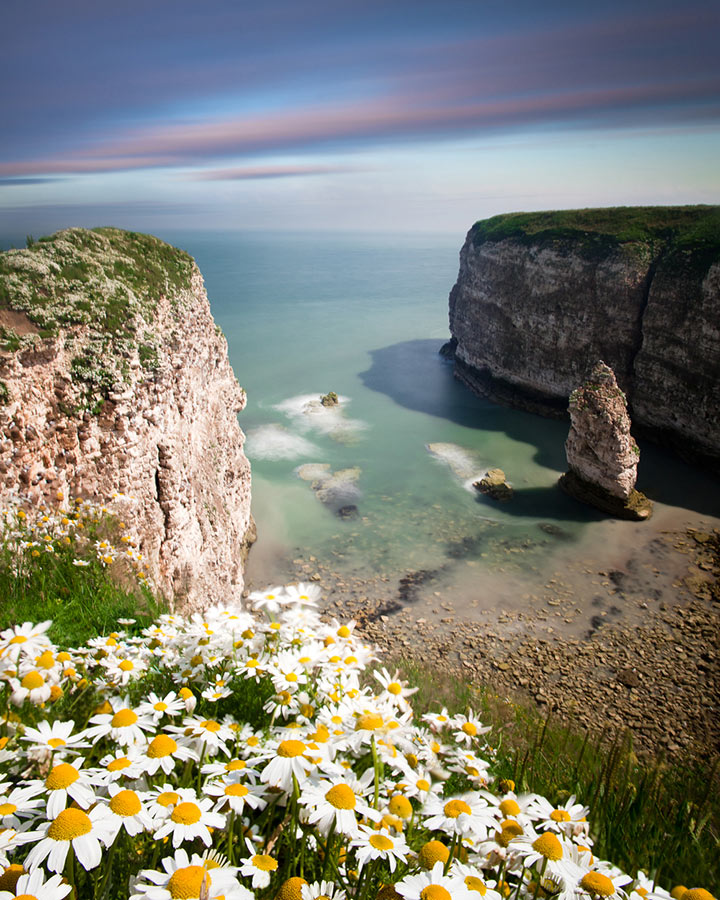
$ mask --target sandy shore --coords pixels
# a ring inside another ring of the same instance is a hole
[[[679,754],[689,750],[705,759],[720,753],[720,518],[697,515],[675,507],[658,505],[651,521],[634,523],[606,520],[593,525],[580,542],[554,552],[541,578],[523,573],[521,548],[508,548],[508,565],[485,566],[478,560],[460,558],[450,571],[414,570],[397,577],[382,575],[367,577],[343,575],[314,557],[288,559],[280,572],[275,557],[274,581],[313,581],[323,587],[327,614],[357,618],[365,633],[383,650],[384,659],[407,656],[457,671],[503,696],[537,704],[543,711],[551,709],[580,727],[611,734],[630,729],[638,752]],[[256,561],[249,587],[267,586],[269,559]]]

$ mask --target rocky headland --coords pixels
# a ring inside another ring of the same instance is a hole
[[[59,495],[106,499],[118,491],[129,496],[128,511],[157,586],[171,600],[195,607],[240,597],[243,587],[243,562],[255,531],[250,512],[250,471],[236,414],[245,406],[245,394],[235,378],[228,359],[226,341],[213,321],[201,274],[191,257],[155,238],[110,228],[89,231],[75,227],[0,255],[0,498],[20,493],[35,502],[56,504]]]
[[[609,364],[626,396],[632,420],[640,433],[720,471],[720,207],[701,206],[598,209],[500,215],[473,225],[461,250],[459,276],[450,296],[450,328],[452,339],[445,352],[454,356],[456,375],[472,389],[499,401],[548,415],[565,416],[570,395],[598,358]]]

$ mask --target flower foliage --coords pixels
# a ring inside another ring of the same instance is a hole
[[[512,782],[494,782],[486,729],[471,710],[453,716],[445,710],[416,717],[411,704],[413,690],[392,671],[376,669],[377,656],[351,623],[321,620],[318,587],[302,584],[251,594],[248,609],[216,608],[189,616],[163,615],[152,626],[134,631],[132,622],[77,649],[61,650],[47,638],[48,622],[19,624],[0,633],[0,674],[3,736],[0,742],[0,900],[9,897],[102,897],[165,900],[169,898],[315,900],[362,900],[379,898],[411,900],[496,900],[671,897],[640,873],[633,878],[594,856],[586,808],[573,797],[558,808],[537,794],[516,794]],[[708,893],[696,888],[686,900],[707,900]]]

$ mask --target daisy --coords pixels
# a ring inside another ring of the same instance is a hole
[[[132,781],[140,777],[143,773],[143,768],[141,764],[138,750],[130,746],[105,756],[100,759],[98,777],[101,784],[107,784],[125,779]]]
[[[308,747],[301,741],[293,739],[279,741],[272,757],[260,774],[260,780],[272,787],[278,787],[289,793],[293,790],[293,777],[301,784],[306,780],[313,764],[305,757]]]
[[[20,706],[27,700],[34,705],[42,705],[50,699],[52,691],[51,682],[45,676],[35,669],[31,669],[24,674],[21,679],[10,677],[9,682],[11,689],[11,701],[15,706]]]
[[[394,885],[396,892],[406,900],[473,900],[473,893],[466,887],[463,876],[453,875],[443,875],[444,867],[442,861],[437,861],[431,870],[414,875],[409,875]]]
[[[451,721],[451,717],[448,712],[447,708],[443,707],[440,713],[427,713],[422,716],[422,720],[427,723],[433,731],[440,731],[448,727]]]
[[[153,819],[143,805],[147,795],[144,793],[122,788],[114,784],[109,786],[109,800],[107,808],[107,820],[112,829],[112,844],[120,830],[124,828],[129,835],[134,836],[144,831],[150,831],[154,825]]]
[[[26,726],[21,740],[26,741],[38,748],[45,748],[52,754],[61,757],[70,752],[74,752],[89,747],[89,742],[85,740],[86,732],[80,732],[74,735],[72,733],[75,724],[73,720],[59,721],[52,722],[42,721],[34,728]]]
[[[300,892],[301,900],[345,900],[346,892],[338,887],[333,882],[321,881],[309,884],[306,882],[300,885]]]
[[[61,900],[71,892],[73,886],[63,882],[62,876],[58,874],[53,875],[46,881],[44,872],[41,868],[29,873],[25,873],[20,875],[13,891],[0,891],[0,900],[15,900],[15,898],[26,898],[26,900],[37,900],[41,898],[45,900]]]
[[[360,779],[355,778],[351,771],[346,774],[344,779],[337,778],[332,780],[324,779],[317,784],[307,784],[302,792],[300,801],[304,809],[304,817],[309,824],[316,825],[322,836],[327,836],[331,829],[339,833],[355,837],[358,831],[357,816],[378,820],[379,814],[367,804],[363,795],[374,778],[373,769],[368,769]]]
[[[112,826],[108,823],[107,808],[99,803],[87,813],[74,807],[62,810],[51,822],[45,823],[43,831],[33,833],[44,835],[40,841],[32,847],[25,861],[25,865],[29,870],[33,870],[47,860],[46,866],[51,872],[62,873],[71,846],[80,864],[87,870],[97,867],[102,859],[101,841],[107,848],[112,842]]]
[[[158,840],[168,835],[172,835],[173,848],[178,848],[185,840],[192,840],[198,837],[208,846],[212,844],[212,840],[209,828],[222,828],[225,823],[225,815],[210,811],[213,801],[209,798],[198,798],[193,790],[179,788],[176,792],[179,796],[178,802],[166,808],[167,815],[164,821],[154,834],[155,839]]]
[[[138,763],[147,775],[154,776],[160,768],[166,775],[170,775],[178,761],[197,760],[197,755],[193,750],[166,734],[160,733],[151,738],[148,744],[138,756]]]
[[[423,807],[423,815],[427,817],[424,823],[425,827],[431,830],[441,830],[448,834],[458,835],[482,840],[486,838],[488,829],[496,826],[498,819],[496,809],[488,804],[487,800],[476,792],[471,792],[449,798],[430,796]]]
[[[21,819],[31,818],[35,815],[34,810],[43,804],[43,798],[35,798],[37,791],[31,786],[12,788],[8,793],[0,793],[0,828],[7,829],[21,830]]]
[[[539,865],[541,874],[545,874],[563,883],[577,879],[577,868],[574,861],[568,852],[572,846],[561,833],[560,838],[554,831],[546,831],[539,834],[528,827],[527,833],[518,836],[509,841],[508,850],[521,859],[523,867],[528,868]]]
[[[138,714],[142,716],[151,716],[156,725],[165,716],[172,717],[177,715],[185,709],[185,701],[176,692],[172,691],[165,695],[162,699],[152,691],[148,696],[147,699],[138,705],[137,710]]]
[[[174,898],[198,898],[202,897],[206,900],[253,900],[252,893],[240,885],[236,878],[237,868],[226,865],[221,865],[211,858],[204,858],[195,853],[190,858],[184,848],[177,849],[174,856],[162,860],[163,872],[155,870],[142,870],[135,884],[129,900],[174,900]]]
[[[468,746],[472,745],[476,738],[490,731],[491,726],[483,726],[481,721],[475,716],[472,710],[468,710],[467,715],[459,714],[452,717],[451,724],[451,728],[455,730],[455,740]]]
[[[399,673],[397,669],[392,677],[385,667],[380,671],[374,671],[373,676],[379,681],[383,688],[383,692],[380,695],[381,699],[386,699],[401,709],[409,709],[409,704],[407,698],[418,691],[418,687],[410,688],[407,687],[407,681],[399,681]]]
[[[278,866],[278,861],[271,856],[266,854],[257,854],[251,841],[246,839],[246,843],[250,856],[244,859],[240,868],[240,874],[246,877],[251,877],[251,883],[253,888],[264,888],[269,885],[271,878],[271,874],[277,870]]]
[[[470,865],[462,863],[455,859],[451,863],[449,874],[459,876],[463,878],[466,888],[473,892],[477,892],[483,900],[503,900],[503,895],[498,891],[493,889],[495,886],[495,882],[486,883],[483,879],[481,871]]]
[[[360,825],[358,829],[359,835],[350,845],[356,849],[356,855],[359,871],[369,861],[380,859],[387,862],[391,872],[395,871],[397,861],[406,862],[410,848],[402,834],[392,834],[386,829],[376,830],[366,825]]]
[[[252,809],[261,810],[267,805],[258,788],[253,785],[247,785],[241,775],[231,775],[221,780],[208,783],[204,788],[204,793],[211,797],[217,797],[214,811],[226,811],[228,808],[237,814],[242,814],[246,806]]]
[[[540,795],[535,795],[527,808],[527,815],[533,819],[536,826],[558,832],[562,831],[570,837],[587,833],[590,828],[586,818],[590,808],[576,802],[575,795],[570,796],[564,805],[557,807],[553,807],[546,798]]]
[[[33,788],[36,795],[41,792],[47,792],[47,816],[54,819],[68,804],[68,798],[72,799],[80,806],[85,809],[89,808],[95,801],[95,787],[99,782],[98,776],[89,770],[80,770],[86,760],[81,758],[66,762],[61,762],[53,766],[49,771],[44,781],[36,780],[29,782],[28,786]]]
[[[146,739],[144,732],[153,730],[154,724],[150,716],[140,716],[131,706],[127,697],[123,699],[114,696],[110,701],[111,712],[98,714],[91,717],[89,721],[90,725],[86,732],[87,736],[96,738],[108,736],[122,746],[145,743]]]
[[[31,658],[41,653],[46,649],[52,649],[52,645],[45,633],[52,624],[51,619],[37,624],[26,622],[21,625],[17,625],[0,632],[0,657],[11,660],[13,664],[17,662],[21,655]]]
[[[147,665],[141,658],[137,657],[131,658],[127,656],[112,656],[101,659],[100,664],[105,670],[108,681],[115,686],[126,686],[128,682],[141,676],[147,670]]]
[[[172,733],[181,734],[186,737],[194,739],[198,753],[203,756],[206,752],[211,756],[215,756],[221,751],[226,756],[230,755],[227,746],[227,742],[233,739],[234,735],[229,727],[214,720],[196,717],[185,719],[182,727],[168,726],[167,731]]]

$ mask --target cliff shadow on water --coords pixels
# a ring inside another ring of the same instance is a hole
[[[367,388],[385,395],[402,407],[446,420],[470,429],[503,433],[513,440],[528,444],[535,448],[533,459],[537,465],[563,472],[568,468],[564,449],[570,421],[550,419],[502,406],[473,393],[454,377],[452,362],[438,355],[443,342],[433,339],[419,339],[398,343],[371,351],[372,365],[358,376]],[[720,479],[680,460],[670,452],[641,439],[639,443],[641,454],[637,487],[654,501],[705,515],[717,516],[720,509]],[[599,521],[603,516],[567,497],[556,487],[516,487],[513,501],[502,505],[503,512],[520,517],[537,516],[540,509],[557,519],[582,522]],[[481,496],[477,502],[492,503]]]

